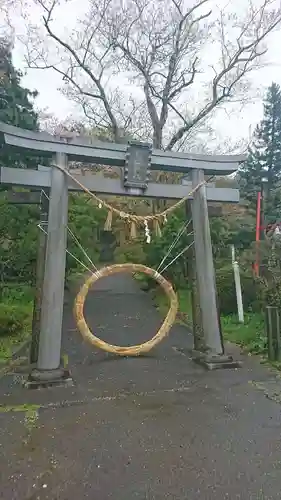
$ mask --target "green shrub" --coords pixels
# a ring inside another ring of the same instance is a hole
[[[185,214],[183,209],[178,210],[169,217],[167,223],[162,226],[162,237],[157,237],[152,233],[152,239],[150,244],[146,244],[143,246],[146,257],[146,264],[156,270],[162,261],[163,263],[160,270],[161,271],[167,267],[163,274],[168,280],[172,282],[175,287],[180,288],[184,288],[187,283],[187,268],[186,264],[187,260],[187,253],[180,254],[192,241],[192,237],[187,235],[189,229],[184,230],[183,226],[186,220]],[[177,238],[182,229],[181,237]],[[169,265],[172,261],[173,263]]]
[[[0,306],[0,337],[20,335],[24,330],[31,316],[30,308],[27,306],[23,306],[13,305],[2,303]]]
[[[232,266],[226,266],[217,270],[216,275],[217,289],[221,314],[226,315],[232,314],[237,312],[237,305],[233,270]],[[246,312],[257,311],[261,309],[260,292],[259,285],[252,275],[240,269],[240,276],[244,310]]]
[[[0,299],[2,303],[13,305],[25,305],[33,303],[34,297],[34,290],[31,286],[20,283],[10,283],[4,284],[0,287]]]
[[[127,241],[122,244],[122,246],[116,248],[115,253],[114,251],[115,262],[119,264],[120,263],[129,263],[144,264],[145,266],[146,260],[146,256],[144,252],[143,246],[143,242],[139,240],[133,241]]]

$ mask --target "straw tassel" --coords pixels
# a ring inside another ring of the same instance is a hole
[[[154,230],[157,237],[161,237],[162,235],[161,227],[160,226],[159,221],[160,220],[156,219],[154,221]]]
[[[167,222],[167,217],[165,213],[162,217],[163,221],[163,224],[166,224]]]
[[[112,225],[112,219],[113,217],[112,210],[109,210],[108,213],[107,218],[104,225],[104,230],[107,231],[111,231]]]
[[[130,239],[132,239],[132,240],[137,238],[137,229],[135,221],[133,221],[131,222],[130,231]]]

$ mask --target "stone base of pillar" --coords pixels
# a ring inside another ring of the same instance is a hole
[[[194,350],[193,349],[191,355],[193,361],[209,370],[239,368],[242,366],[242,362],[233,359],[233,357],[225,354],[219,355],[210,353],[206,353]]]
[[[24,385],[25,387],[30,389],[45,388],[53,386],[73,386],[73,380],[70,373],[68,369],[59,368],[52,370],[42,370],[34,369],[30,374]]]

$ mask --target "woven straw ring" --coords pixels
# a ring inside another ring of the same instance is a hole
[[[126,264],[117,264],[103,268],[92,274],[85,282],[81,288],[75,300],[74,309],[74,314],[77,326],[84,339],[96,347],[110,353],[113,353],[122,356],[138,356],[148,352],[159,343],[167,336],[175,320],[178,308],[178,298],[171,284],[155,270],[139,264],[124,263]],[[164,291],[170,302],[170,307],[166,317],[156,335],[150,340],[142,344],[133,346],[118,346],[112,345],[100,339],[92,333],[87,324],[84,317],[84,304],[90,287],[101,278],[115,274],[120,273],[124,271],[134,273],[141,272],[155,279]]]

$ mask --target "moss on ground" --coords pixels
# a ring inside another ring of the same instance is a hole
[[[28,413],[37,411],[40,407],[39,405],[29,404],[24,404],[20,405],[0,405],[0,413],[17,412],[21,412]]]

